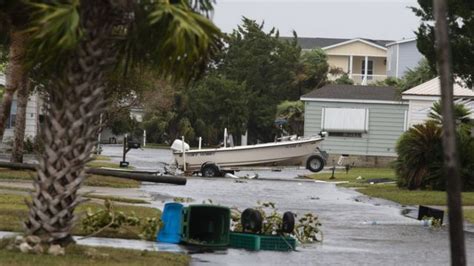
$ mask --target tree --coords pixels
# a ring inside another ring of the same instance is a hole
[[[24,131],[25,129],[26,103],[28,99],[30,83],[28,71],[25,65],[25,59],[27,52],[27,42],[29,38],[29,33],[24,30],[27,24],[30,19],[31,13],[26,4],[22,1],[7,1],[0,3],[0,22],[2,25],[0,28],[1,35],[0,42],[7,45],[8,53],[8,62],[6,68],[6,83],[0,107],[0,142],[2,141],[7,120],[10,116],[11,107],[14,95],[17,90],[21,90],[18,96],[19,110],[17,117],[19,123],[15,127],[19,129],[15,131],[14,151],[12,157],[13,162],[22,162]]]
[[[433,71],[428,62],[426,59],[422,59],[416,67],[407,71],[399,84],[399,88],[400,86],[403,92],[404,91],[412,88],[432,79],[436,77],[436,71]]]
[[[287,122],[283,125],[283,129],[291,134],[295,134],[301,136],[304,134],[304,103],[300,101],[284,101],[277,106],[277,111],[276,115],[277,119],[285,120]]]
[[[153,65],[160,70],[159,75],[189,81],[201,73],[210,55],[218,49],[221,35],[219,30],[207,19],[195,10],[205,10],[212,6],[209,1],[204,0],[191,3],[184,1],[142,1],[75,0],[71,1],[30,2],[35,15],[28,28],[31,39],[28,56],[30,65],[36,70],[46,86],[47,102],[45,125],[41,130],[45,145],[45,151],[39,159],[39,165],[34,183],[33,201],[29,203],[30,209],[26,226],[27,234],[39,235],[45,242],[64,244],[72,242],[71,231],[74,221],[74,208],[83,201],[77,193],[85,177],[84,167],[89,158],[96,141],[99,114],[105,109],[104,89],[107,75],[118,68],[126,69],[129,65],[138,62]]]
[[[410,189],[414,189],[425,188],[429,185],[438,189],[442,188],[444,179],[439,175],[442,162],[441,134],[441,129],[433,120],[426,123],[415,125],[412,127],[401,136],[397,144],[396,149],[398,157],[395,163],[395,170],[398,177],[398,185]],[[429,182],[428,180],[434,180],[434,184]]]
[[[228,46],[221,60],[216,64],[218,73],[239,84],[245,84],[249,94],[248,108],[250,115],[247,123],[250,142],[265,141],[273,140],[274,129],[273,122],[277,104],[284,100],[297,100],[300,92],[296,86],[296,70],[300,62],[301,49],[296,42],[296,38],[290,41],[280,41],[278,33],[274,28],[267,33],[263,31],[263,24],[259,25],[252,20],[243,17],[243,25],[228,36],[227,41]]]
[[[226,79],[225,77],[214,74],[210,74],[186,93],[193,99],[193,104],[189,105],[195,122],[194,127],[197,134],[204,137],[208,144],[219,144],[221,134],[226,127],[233,135],[238,136],[245,133],[247,123],[250,112],[248,108],[249,94],[245,84],[240,84],[234,81]]]
[[[472,87],[474,80],[474,54],[474,44],[472,41],[474,38],[474,2],[463,0],[448,0],[447,3],[449,7],[447,18],[448,29],[451,36],[449,41],[452,51],[453,73],[460,76]],[[413,12],[422,20],[421,24],[416,32],[418,49],[428,60],[431,71],[437,74],[436,60],[435,41],[434,12],[432,0],[418,0],[419,8],[412,7]]]
[[[457,126],[463,124],[467,125],[471,124],[470,115],[471,114],[470,110],[466,108],[463,104],[458,103],[454,103],[454,122],[455,120]],[[441,102],[439,101],[435,102],[431,108],[429,115],[428,114],[429,118],[439,125],[442,125],[443,119],[442,113]]]
[[[355,82],[351,79],[349,77],[347,73],[345,73],[340,77],[335,80],[334,81],[335,84],[340,84],[353,85],[354,83]]]
[[[297,74],[297,79],[299,83],[299,93],[298,98],[302,95],[314,89],[324,86],[327,81],[327,79],[329,68],[328,59],[326,54],[323,49],[318,48],[307,52],[302,52],[300,59],[300,65]]]

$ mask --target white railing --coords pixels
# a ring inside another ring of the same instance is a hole
[[[371,75],[355,74],[351,74],[350,77],[354,82],[354,84],[359,85],[366,85],[377,82],[378,81],[382,81],[386,79],[387,77],[387,75]]]

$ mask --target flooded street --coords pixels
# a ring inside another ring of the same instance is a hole
[[[270,201],[275,203],[280,212],[292,211],[298,214],[309,212],[317,214],[322,224],[321,228],[324,234],[324,242],[298,247],[296,252],[248,252],[243,250],[229,249],[225,252],[198,254],[192,254],[193,265],[355,265],[401,265],[449,265],[449,237],[447,228],[435,229],[422,226],[420,222],[401,215],[402,206],[384,200],[370,199],[350,189],[340,188],[333,184],[294,179],[299,174],[306,173],[306,170],[286,170],[281,172],[259,172],[260,180],[247,180],[243,183],[237,183],[232,179],[215,178],[207,179],[190,177],[186,186],[144,183],[141,189],[152,197],[154,206],[161,208],[164,202],[175,197],[190,197],[197,203],[210,199],[217,204],[243,209],[255,206],[257,201]],[[146,149],[144,150],[131,150],[127,156],[127,160],[138,169],[159,169],[158,162],[170,162],[171,154],[168,150]],[[469,265],[474,265],[474,233],[466,233],[466,247]],[[111,156],[114,161],[121,161],[121,147],[104,147],[104,155]],[[261,180],[266,177],[279,178],[283,180]]]

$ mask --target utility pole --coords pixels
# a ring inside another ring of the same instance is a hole
[[[447,15],[447,0],[433,0],[434,14],[436,23],[435,30],[437,61],[440,76],[441,94],[441,101],[443,121],[443,141],[444,173],[447,181],[447,200],[448,204],[450,244],[451,252],[451,265],[461,266],[466,265],[466,260],[461,195],[461,183],[458,154],[456,140],[456,133],[453,108],[453,79],[451,67],[451,55],[448,32]]]

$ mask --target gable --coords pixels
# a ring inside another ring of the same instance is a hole
[[[386,57],[387,53],[385,48],[359,40],[353,40],[355,41],[340,44],[323,48],[328,55],[346,55],[365,56],[369,56]]]

